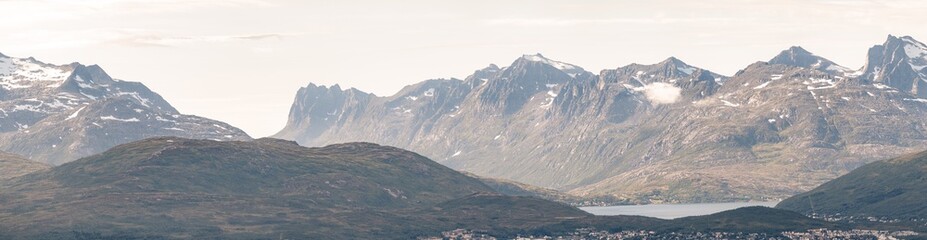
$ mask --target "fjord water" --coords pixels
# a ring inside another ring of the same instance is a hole
[[[775,201],[771,202],[743,202],[721,203],[680,204],[661,204],[639,205],[614,206],[598,207],[581,207],[580,209],[595,215],[605,216],[624,215],[634,215],[652,217],[664,219],[673,219],[682,217],[706,215],[738,208],[752,206],[759,206],[774,207],[778,202]]]

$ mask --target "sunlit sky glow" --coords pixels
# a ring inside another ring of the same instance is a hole
[[[756,1],[750,0],[656,1],[431,1],[191,0],[0,0],[0,52],[9,56],[30,57],[57,64],[73,63],[98,64],[116,78],[143,82],[183,112],[221,120],[242,128],[255,137],[267,136],[283,128],[296,90],[310,82],[327,85],[337,84],[383,95],[391,95],[404,86],[432,78],[461,78],[491,63],[506,65],[524,53],[541,53],[550,58],[575,64],[594,72],[633,63],[655,63],[673,55],[692,65],[729,75],[755,61],[764,61],[792,45],[798,45],[847,67],[858,68],[864,64],[867,48],[883,42],[888,34],[909,35],[927,42],[927,0],[802,0]]]

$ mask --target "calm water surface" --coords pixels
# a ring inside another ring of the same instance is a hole
[[[672,219],[681,217],[707,215],[733,209],[750,206],[764,206],[771,207],[775,206],[778,202],[739,202],[735,203],[717,203],[695,204],[663,204],[641,205],[618,206],[600,207],[583,207],[579,209],[597,215],[609,216],[613,215],[635,215],[653,217],[664,219]]]

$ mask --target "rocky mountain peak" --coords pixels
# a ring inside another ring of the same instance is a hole
[[[592,80],[595,75],[575,65],[549,59],[540,54],[528,54],[518,58],[509,66],[501,69],[496,72],[480,71],[467,79],[467,84],[474,88],[478,88],[479,100],[483,106],[479,108],[494,111],[500,111],[505,114],[510,114],[520,111],[527,102],[532,100],[535,95],[553,90],[558,87],[574,81]]]
[[[495,64],[490,64],[490,65],[482,69],[477,70],[472,74],[465,79],[465,81],[471,88],[475,88],[481,86],[485,84],[492,78],[502,70]]]
[[[782,52],[785,53],[787,52],[796,55],[815,55],[813,54],[802,47],[800,46],[792,46]]]
[[[286,129],[274,136],[279,138],[301,140],[306,137],[314,137],[325,129],[337,125],[337,123],[344,120],[355,112],[363,110],[370,101],[377,97],[372,94],[367,93],[353,88],[344,90],[337,84],[327,87],[323,85],[318,85],[311,83],[308,86],[300,88],[296,95],[295,104],[291,106],[289,117]],[[295,136],[284,134],[292,131],[303,131],[311,133],[309,136]]]
[[[678,76],[691,76],[697,72],[704,70],[690,65],[675,57],[670,57],[665,60],[655,65],[662,67],[664,71],[669,73],[673,73]]]
[[[666,65],[683,67],[687,67],[690,66],[681,60],[673,56],[671,56],[657,64],[660,65]]]
[[[882,45],[887,46],[895,46],[904,45],[905,41],[901,40],[904,38],[913,40],[913,38],[909,36],[905,36],[899,37],[889,34],[886,39],[885,43]]]
[[[842,74],[850,71],[850,69],[839,65],[825,58],[816,55],[799,46],[793,46],[788,49],[784,50],[768,62],[771,64],[779,64],[798,67],[813,69],[829,73],[842,75]]]
[[[889,35],[885,43],[870,48],[866,65],[862,70],[861,77],[867,81],[882,83],[897,89],[917,96],[921,98],[927,98],[927,63],[927,45],[920,42],[909,36],[899,37]]]
[[[603,70],[601,74],[603,78],[615,82],[621,82],[632,85],[639,85],[657,82],[663,82],[674,83],[681,80],[686,81],[691,80],[706,79],[705,73],[713,79],[721,76],[711,72],[688,64],[681,60],[675,57],[670,57],[658,63],[648,65],[635,63],[615,69]]]
[[[338,84],[330,85],[332,86],[319,85],[311,83],[305,87],[300,88],[297,95],[304,96],[313,96],[316,98],[322,98],[322,96],[333,97],[337,97],[356,96],[363,97],[372,94],[353,88],[344,89]]]
[[[528,54],[524,55],[515,61],[512,65],[513,67],[518,66],[524,64],[541,64],[549,66],[559,70],[575,78],[579,74],[586,73],[586,71],[580,67],[575,65],[559,61],[549,59],[545,57],[539,53],[535,54]]]
[[[59,164],[102,151],[118,144],[155,136],[178,136],[194,138],[229,140],[242,140],[251,139],[243,131],[218,121],[181,114],[159,95],[140,83],[114,79],[98,65],[83,65],[79,63],[60,65],[45,63],[33,58],[0,57],[0,150],[18,154],[44,163]]]

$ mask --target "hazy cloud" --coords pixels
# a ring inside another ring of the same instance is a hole
[[[217,43],[243,41],[277,40],[283,40],[285,37],[296,36],[300,34],[288,34],[272,33],[270,34],[229,35],[209,36],[170,36],[148,35],[143,35],[129,36],[122,38],[113,40],[110,42],[132,46],[149,46],[170,47],[190,44],[209,43]]]
[[[74,7],[81,7],[98,11],[121,10],[142,10],[146,11],[159,10],[180,10],[192,8],[211,7],[237,7],[260,6],[273,6],[272,2],[265,0],[41,0],[36,2]]]
[[[868,10],[864,7],[875,7],[898,8],[909,8],[919,6],[923,6],[927,5],[926,1],[918,0],[819,0],[815,2],[827,5],[852,7],[857,8],[862,7],[864,8],[859,10]]]
[[[174,47],[199,44],[212,43],[252,42],[267,41],[280,41],[287,38],[303,35],[298,33],[267,33],[232,35],[207,35],[187,36],[171,35],[139,29],[84,29],[82,30],[35,30],[16,32],[0,36],[0,40],[7,42],[7,46],[21,51],[30,50],[59,49],[111,44],[134,47]],[[261,49],[260,52],[267,52],[267,49]]]
[[[654,17],[650,18],[616,18],[594,19],[573,19],[551,18],[505,18],[484,20],[484,24],[493,25],[530,26],[543,27],[557,27],[583,25],[608,24],[663,24],[686,23],[700,23],[723,22],[732,21],[728,18],[687,18],[665,17]]]
[[[73,20],[104,19],[108,21],[122,17],[137,17],[144,15],[190,11],[202,9],[254,7],[266,7],[277,6],[273,2],[266,0],[0,0],[0,9],[4,10],[0,17],[0,27],[26,27],[32,24],[54,23],[67,20]]]

